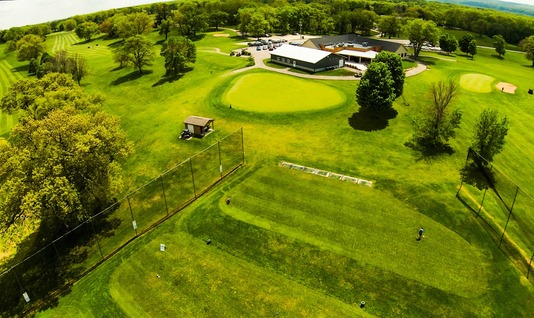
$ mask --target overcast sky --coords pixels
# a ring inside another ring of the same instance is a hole
[[[40,23],[66,18],[79,14],[85,14],[115,8],[126,7],[159,2],[170,1],[168,0],[7,0],[0,0],[0,29],[8,29],[15,26],[21,26]]]

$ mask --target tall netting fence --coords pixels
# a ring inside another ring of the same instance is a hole
[[[534,254],[534,199],[497,168],[473,150],[469,149],[465,165],[461,172],[462,183],[457,194],[459,200],[474,213],[491,238],[529,280],[534,284],[534,266],[533,262]]]
[[[216,183],[244,163],[243,129],[239,129],[194,156],[170,169],[131,193],[113,203],[104,210],[88,218],[71,230],[52,241],[44,242],[30,255],[22,259],[13,259],[0,274],[0,317],[10,317],[17,316],[43,305],[64,287],[73,283],[98,265],[140,234],[147,231],[181,209],[200,196]]]

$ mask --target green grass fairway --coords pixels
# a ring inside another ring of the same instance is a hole
[[[465,74],[460,77],[460,86],[466,90],[473,92],[482,93],[490,93],[493,89],[492,83],[494,82],[495,78],[486,75],[480,74],[475,74],[471,73],[469,74]]]
[[[224,102],[236,109],[248,111],[273,113],[282,112],[296,112],[311,111],[335,107],[345,102],[345,95],[333,88],[320,83],[284,75],[269,73],[262,73],[260,74],[248,74],[238,77],[230,87],[223,97]]]

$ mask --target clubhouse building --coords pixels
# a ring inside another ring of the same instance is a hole
[[[330,52],[292,45],[283,45],[271,52],[271,61],[275,63],[288,66],[293,68],[300,69],[311,72],[318,72],[330,69],[340,68],[344,66],[344,58],[337,54]]]
[[[311,72],[315,72],[344,67],[345,65],[354,67],[370,63],[376,56],[380,52],[384,50],[395,53],[404,59],[408,57],[408,52],[404,45],[400,43],[389,41],[369,38],[353,34],[335,36],[326,36],[318,38],[309,39],[300,46],[290,45],[284,45],[271,52],[271,62]]]

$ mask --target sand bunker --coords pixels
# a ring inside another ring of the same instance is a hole
[[[499,82],[496,86],[498,90],[502,90],[501,91],[506,93],[515,94],[516,86],[509,83],[503,82]]]
[[[226,33],[216,33],[212,35],[215,37],[229,37],[230,35]]]

